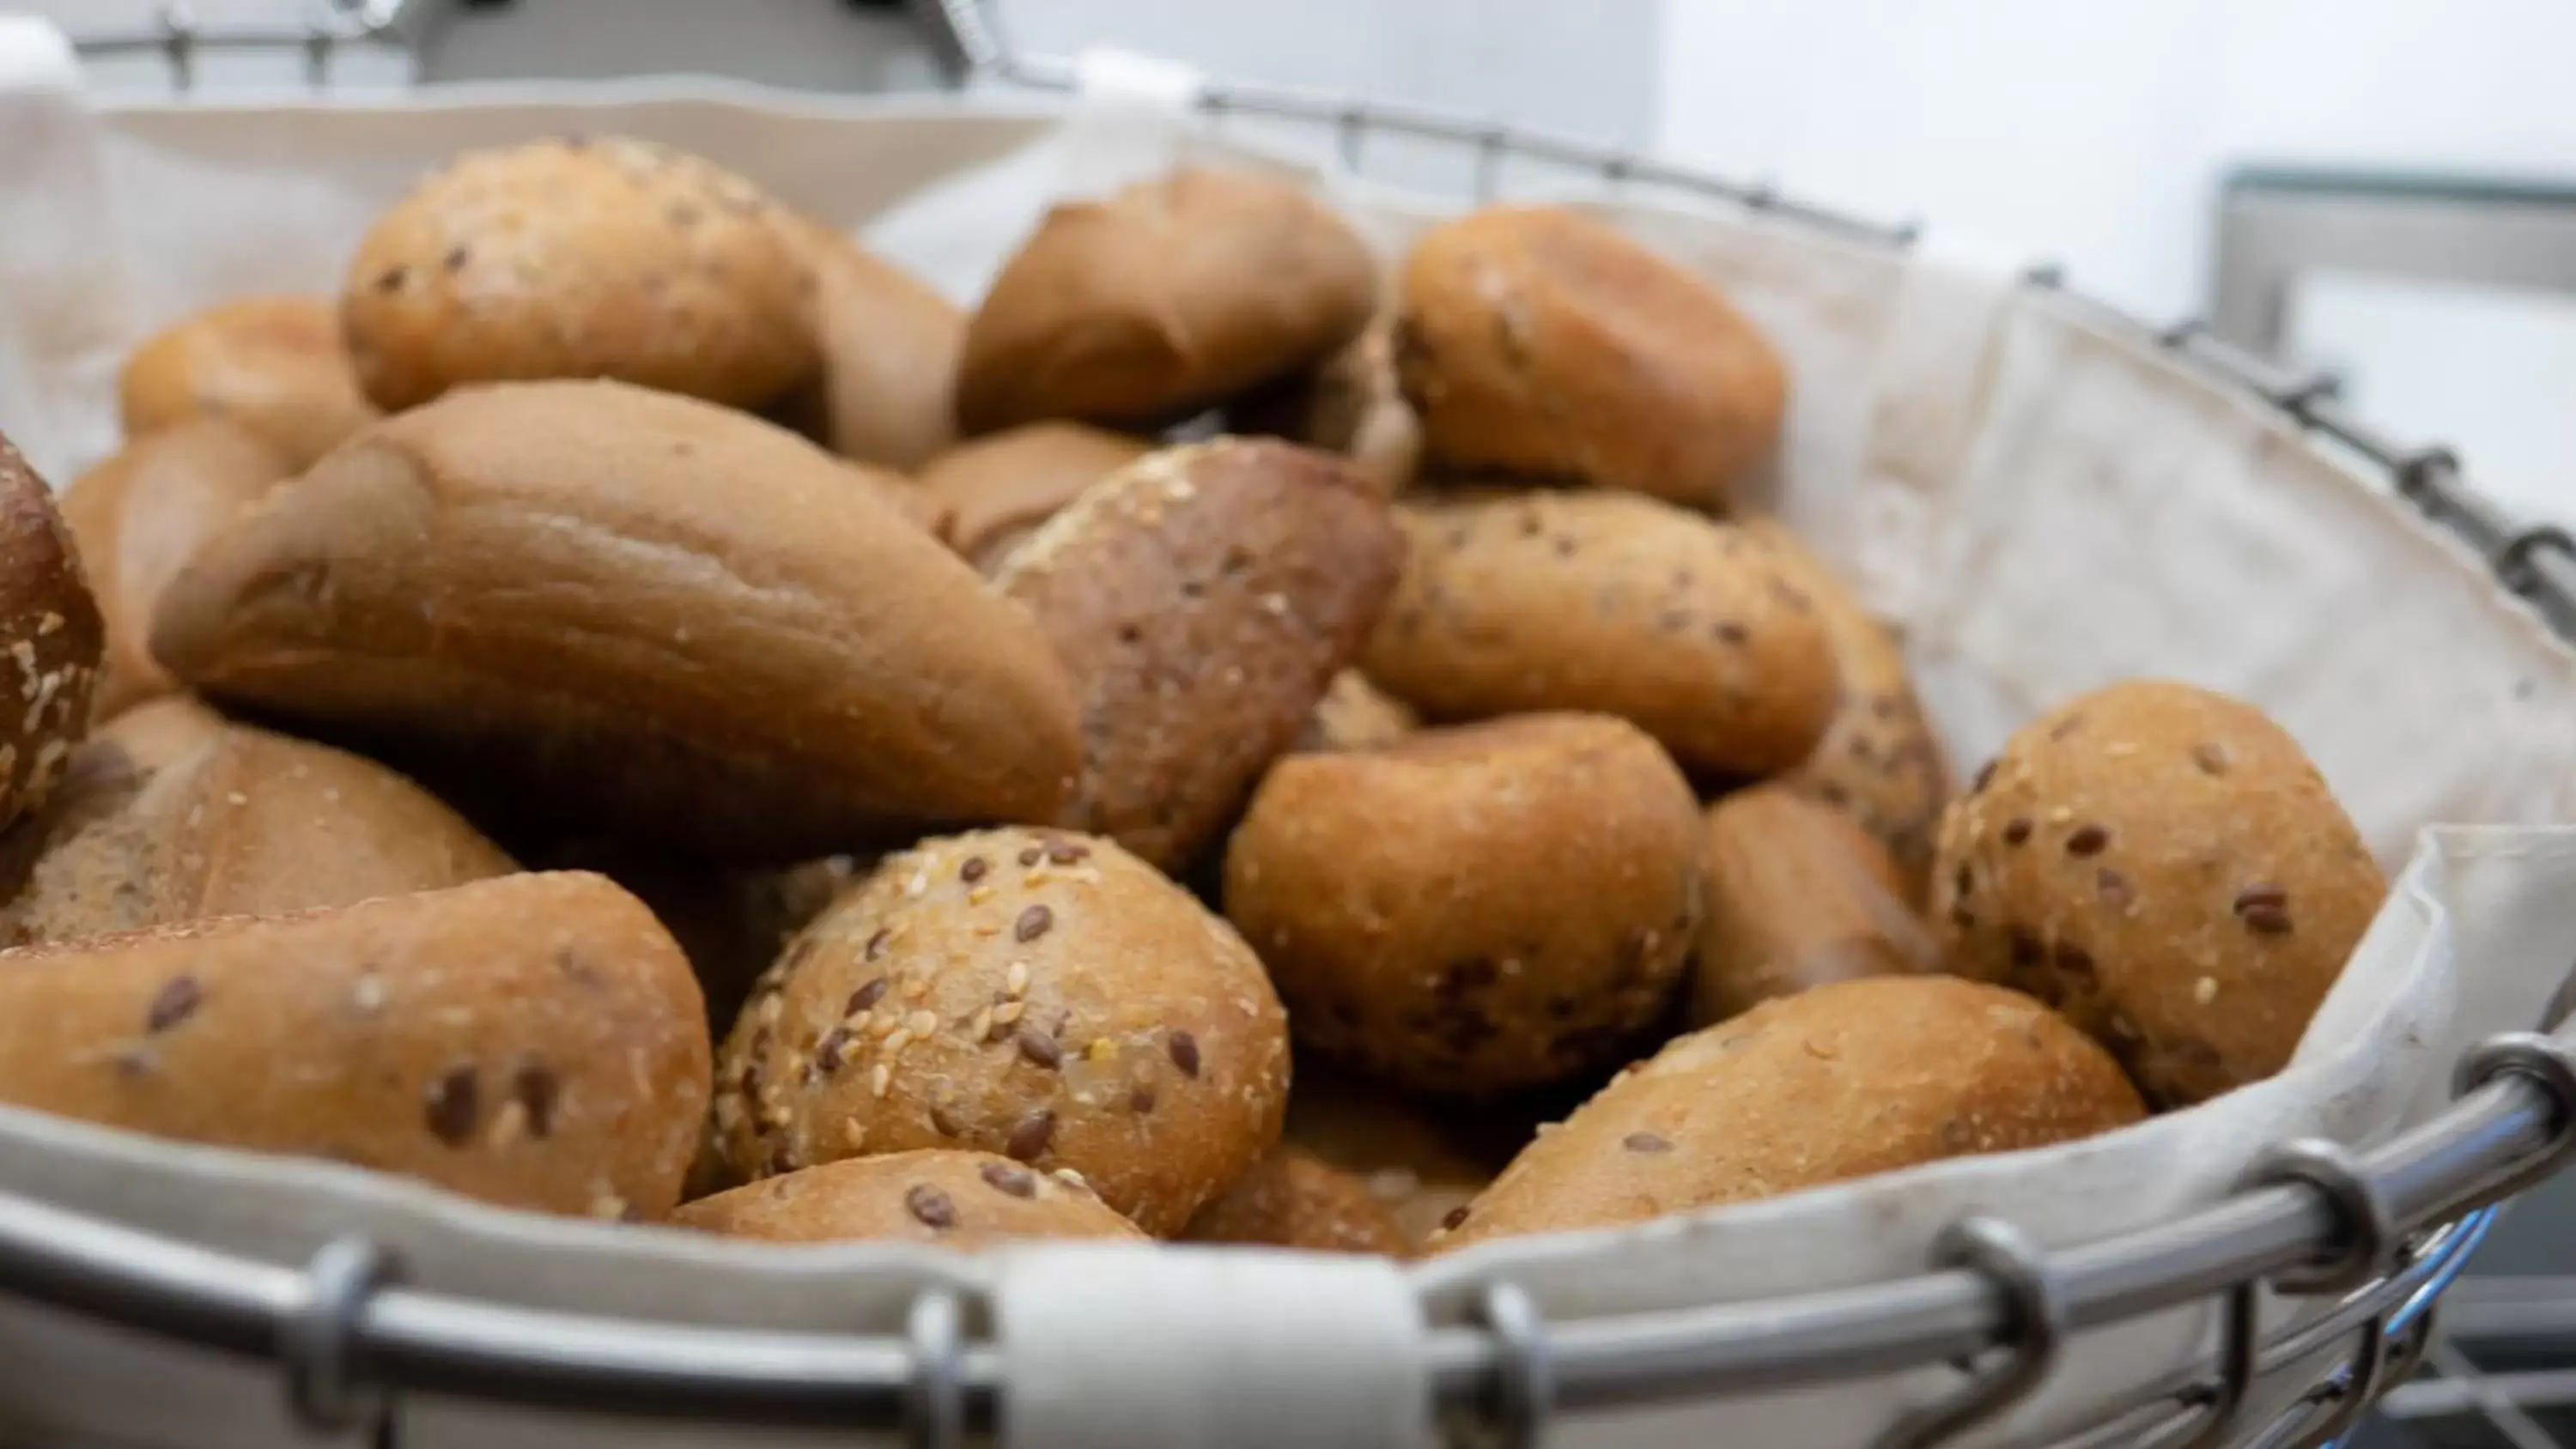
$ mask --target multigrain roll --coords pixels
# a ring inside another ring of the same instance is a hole
[[[103,666],[94,694],[95,715],[102,720],[178,687],[149,651],[148,634],[159,595],[199,546],[289,474],[288,464],[278,452],[238,424],[219,418],[179,422],[142,437],[77,479],[60,499],[60,511],[75,540],[105,622]]]
[[[1680,1037],[1649,1061],[1624,1072],[1558,1127],[1543,1131],[1432,1245],[1438,1252],[1515,1234],[1611,1225],[1779,1194],[1952,1157],[2045,1146],[2106,1132],[2141,1119],[2140,1100],[2113,1060],[2084,1035],[2034,1000],[1999,988],[1937,975],[1851,980],[1768,1002],[1733,1021]]]
[[[1324,1063],[1298,1062],[1282,1142],[1359,1180],[1398,1228],[1407,1253],[1418,1252],[1445,1219],[1489,1184],[1520,1143],[1514,1140],[1497,1150],[1478,1131],[1427,1110],[1424,1104],[1384,1085]]]
[[[226,302],[189,316],[147,339],[128,359],[118,379],[122,427],[129,441],[195,421],[222,419],[238,425],[277,453],[282,474],[300,471],[379,415],[361,392],[343,342],[337,308],[328,298],[252,297]]]
[[[605,377],[745,408],[767,402],[815,372],[820,354],[808,313],[815,273],[779,221],[781,212],[750,183],[699,158],[654,143],[616,137],[569,137],[465,153],[429,176],[374,222],[349,268],[339,310],[352,362],[367,396],[389,411],[415,407],[460,384],[501,380]]]
[[[1152,451],[1155,445],[1145,439],[1069,422],[1039,422],[1011,428],[957,444],[934,457],[917,475],[921,488],[951,513],[949,533],[952,546],[986,575],[994,573],[1010,550],[1094,483]]]
[[[1269,1153],[1224,1194],[1199,1210],[1181,1236],[1188,1241],[1268,1246],[1325,1252],[1405,1256],[1410,1248],[1402,1231],[1363,1181],[1297,1149],[1282,1146]]]
[[[963,311],[920,280],[827,227],[799,218],[786,224],[814,278],[812,326],[820,347],[821,365],[806,396],[794,405],[811,416],[817,435],[834,453],[903,472],[915,469],[954,442],[954,383],[967,320]]]
[[[614,382],[547,382],[467,389],[382,423],[275,492],[199,554],[163,594],[152,640],[155,656],[191,686],[397,763],[478,817],[635,836],[709,858],[780,864],[962,821],[1050,818],[1070,795],[1080,760],[1072,690],[1039,629],[924,532],[878,505],[829,454],[744,414]]]
[[[1786,407],[1786,370],[1767,338],[1710,285],[1600,222],[1557,208],[1490,208],[1435,228],[1418,241],[1401,271],[1394,358],[1405,396],[1419,415],[1430,467],[1631,490],[1693,507],[1716,507],[1776,445]]]
[[[1277,436],[1347,456],[1361,473],[1390,495],[1404,490],[1420,469],[1423,445],[1421,421],[1404,397],[1394,361],[1395,314],[1383,311],[1360,335],[1312,371],[1266,390],[1229,413],[1236,431]]]
[[[856,1155],[948,1147],[994,1152],[1036,1168],[1076,1172],[1109,1205],[1155,1236],[1173,1234],[1275,1142],[1290,1078],[1285,1021],[1259,961],[1235,933],[1180,889],[1110,842],[1063,833],[1009,829],[945,838],[890,857],[804,931],[757,988],[723,1050],[715,1121],[722,1152],[736,1172],[755,1179]]]
[[[1928,925],[1906,903],[1905,884],[1887,853],[1851,816],[1781,785],[1763,785],[1727,795],[1707,812],[1708,888],[1706,913],[1691,968],[1691,1024],[1725,1021],[1769,1000],[1835,981],[1940,970],[1940,950]]]
[[[919,1150],[830,1162],[772,1177],[682,1205],[672,1216],[673,1224],[727,1236],[785,1243],[811,1243],[863,1239],[907,1240],[969,1251],[1025,1239],[1144,1239],[1143,1233],[1068,1174],[1044,1174],[992,1153],[950,1150]]]
[[[1315,364],[1358,334],[1375,309],[1376,267],[1364,243],[1346,223],[1291,182],[1247,174],[1186,168],[1124,189],[1104,201],[1058,204],[997,276],[968,328],[957,386],[958,421],[970,435],[1050,417],[1143,427],[1169,422]]]
[[[1541,710],[1589,711],[1626,717],[1655,737],[1688,769],[1730,776],[1762,776],[1806,758],[1834,713],[1837,685],[1829,635],[1809,594],[1795,583],[1767,540],[1647,498],[1615,493],[1477,493],[1409,498],[1396,509],[1410,546],[1404,576],[1360,662],[1374,682],[1436,719],[1471,719]]]
[[[1561,1080],[1618,1057],[1668,1001],[1701,922],[1702,848],[1698,806],[1687,782],[1653,741],[1625,722],[1600,716],[1536,715],[1420,732],[1375,750],[1291,756],[1270,770],[1227,848],[1224,907],[1276,981],[1300,1043],[1411,1089],[1447,1095],[1485,1095]]]
[[[1782,783],[1846,811],[1884,845],[1905,880],[1905,898],[1919,905],[1925,897],[1941,814],[1954,789],[1945,754],[1917,694],[1896,633],[1868,613],[1854,593],[1784,527],[1772,519],[1750,519],[1743,527],[1772,544],[1779,567],[1814,603],[1831,640],[1841,692],[1835,714],[1808,759],[1782,777]]]
[[[640,905],[597,876],[520,875],[325,911],[191,923],[77,943],[0,951],[0,1101],[160,1137],[334,1160],[414,1177],[496,1204],[608,1218],[658,1218],[675,1203],[708,1094],[708,1042],[697,992],[677,949]]]
[[[1066,664],[1082,697],[1083,769],[1081,791],[1061,824],[1110,837],[1159,870],[1180,871],[1225,827],[1264,768],[1291,745],[1336,673],[1354,657],[1396,583],[1404,545],[1383,501],[1339,459],[1273,440],[1222,439],[1153,453],[1098,483],[1013,551],[993,578],[995,590],[1029,610]]]
[[[2138,679],[2084,694],[2023,726],[1944,817],[1934,879],[1935,917],[1955,971],[2020,987],[2059,1008],[2118,1056],[2151,1104],[2182,1107],[2271,1075],[2285,1063],[2385,896],[2384,877],[2320,774],[2289,735],[2250,705],[2181,683]]]
[[[1300,752],[1363,749],[1391,743],[1420,727],[1419,716],[1408,706],[1379,689],[1357,669],[1345,669],[1337,673],[1305,723],[1293,748]]]
[[[0,696],[18,704],[0,712],[0,826],[6,826],[42,803],[89,724],[104,647],[104,626],[74,542],[45,484],[5,435],[0,432],[0,648],[8,662],[0,668]]]

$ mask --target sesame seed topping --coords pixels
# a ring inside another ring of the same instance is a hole
[[[1005,973],[1004,990],[1013,997],[1024,995],[1029,985],[1031,973],[1029,963],[1024,960],[1014,960],[1009,965]]]
[[[899,1027],[884,1037],[879,1047],[883,1054],[890,1056],[898,1054],[914,1040],[915,1034],[906,1027]]]
[[[2194,983],[2193,996],[2196,1003],[2205,1006],[2213,1001],[2218,992],[2218,984],[2214,977],[2202,976]]]
[[[870,1089],[872,1097],[883,1098],[889,1093],[891,1082],[891,1071],[889,1066],[880,1062],[872,1070],[870,1081]]]

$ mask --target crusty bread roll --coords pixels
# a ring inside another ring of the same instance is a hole
[[[118,381],[122,426],[129,440],[200,419],[222,419],[234,422],[276,452],[283,472],[300,471],[379,414],[361,392],[344,346],[336,306],[327,298],[251,297],[226,302],[189,316],[144,341],[128,359]]]
[[[1402,491],[1419,472],[1423,450],[1421,421],[1403,395],[1394,357],[1395,313],[1383,312],[1354,339],[1311,372],[1290,378],[1228,410],[1230,423],[1237,432],[1275,435],[1349,457],[1355,467],[1390,495]]]
[[[0,1101],[161,1137],[335,1160],[415,1177],[492,1203],[611,1218],[658,1218],[674,1204],[708,1095],[708,1044],[699,996],[678,951],[641,905],[595,875],[519,875],[326,911],[190,923],[73,944],[0,951]]]
[[[1906,886],[1887,852],[1850,815],[1776,783],[1738,791],[1718,801],[1707,813],[1708,904],[1691,967],[1690,1018],[1694,1026],[1723,1021],[1768,1000],[1843,979],[1938,970],[1942,959],[1931,929],[1907,904]]]
[[[682,1205],[672,1217],[673,1224],[729,1236],[790,1243],[875,1239],[907,1240],[970,1251],[1021,1239],[1143,1239],[1145,1235],[1070,1175],[1044,1174],[991,1153],[927,1149],[834,1161],[772,1177]]]
[[[741,407],[766,403],[812,374],[820,357],[808,311],[815,275],[779,220],[783,214],[749,182],[693,155],[634,139],[570,137],[466,153],[430,175],[376,220],[349,266],[340,312],[354,368],[369,398],[389,410],[416,406],[459,384],[516,379],[607,377]]]
[[[831,229],[798,217],[786,224],[815,278],[812,326],[821,350],[821,366],[806,396],[792,405],[812,417],[815,433],[832,451],[849,458],[907,472],[915,469],[955,441],[954,384],[966,327],[966,313],[924,283]]]
[[[1776,445],[1786,407],[1786,370],[1768,340],[1711,286],[1602,223],[1559,208],[1491,208],[1433,229],[1417,242],[1400,275],[1395,357],[1405,396],[1420,415],[1429,466],[1632,490],[1690,506],[1715,507]]]
[[[1322,1061],[1298,1061],[1282,1141],[1360,1180],[1400,1230],[1407,1253],[1418,1252],[1443,1222],[1492,1181],[1519,1141],[1492,1151],[1480,1133],[1430,1111],[1414,1098]],[[1483,1120],[1481,1104],[1462,1111]]]
[[[957,420],[971,434],[1052,417],[1146,427],[1173,420],[1319,362],[1359,332],[1375,309],[1376,269],[1365,245],[1346,223],[1291,182],[1248,174],[1186,168],[1099,201],[1057,205],[1000,272],[969,325],[957,384]]]
[[[44,482],[0,432],[0,648],[8,662],[0,668],[0,695],[19,704],[0,713],[0,826],[6,826],[42,803],[89,724],[104,650],[104,623],[88,584],[75,543]]]
[[[1190,1241],[1282,1247],[1312,1251],[1403,1256],[1410,1250],[1404,1234],[1364,1181],[1296,1148],[1281,1146],[1269,1153],[1227,1191],[1195,1214],[1181,1237]]]
[[[1539,1134],[1432,1246],[1441,1251],[1514,1234],[1618,1224],[1783,1193],[1957,1156],[2045,1146],[2114,1130],[2143,1116],[2137,1094],[2103,1050],[2047,1008],[2015,992],[1942,975],[1851,980],[1771,1001],[1730,1022],[1678,1038],[1651,1060],[1617,1077],[1563,1123]]]
[[[178,687],[150,653],[147,638],[159,594],[200,545],[289,473],[280,454],[235,422],[212,418],[175,424],[141,438],[74,481],[59,501],[105,621],[105,645],[101,676],[94,694],[95,717],[103,720]]]
[[[270,713],[397,763],[482,819],[537,815],[658,841],[710,858],[786,862],[916,833],[935,822],[1049,818],[1069,796],[1080,760],[1071,687],[1037,627],[928,536],[875,502],[838,461],[780,429],[705,403],[610,382],[549,382],[467,389],[381,423],[269,498],[201,552],[164,594],[151,641],[157,658],[203,693]]]
[[[1095,482],[1154,449],[1148,440],[1074,423],[1040,422],[1007,429],[958,444],[935,457],[917,474],[921,486],[936,502],[950,509],[949,538],[952,546],[987,575],[994,573],[1011,549]]]

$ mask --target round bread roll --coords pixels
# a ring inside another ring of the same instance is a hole
[[[1319,362],[1360,332],[1375,308],[1376,268],[1364,242],[1334,213],[1291,182],[1247,174],[1184,168],[1162,179],[1130,186],[1105,201],[1058,204],[1003,268],[969,324],[957,384],[957,421],[970,434],[1053,417],[1148,427],[1179,418]]]
[[[194,421],[219,418],[237,424],[275,452],[281,474],[300,471],[378,416],[377,409],[362,395],[345,349],[336,307],[328,298],[252,297],[220,304],[184,319],[146,340],[129,358],[118,379],[122,427],[129,440]]]
[[[0,433],[0,646],[9,662],[0,668],[0,696],[19,702],[21,707],[0,712],[0,826],[8,825],[43,802],[90,723],[104,648],[104,625],[73,540],[46,485],[6,437]]]
[[[967,323],[963,311],[917,278],[865,250],[838,231],[798,217],[787,224],[816,280],[812,324],[821,349],[821,367],[806,396],[792,405],[813,417],[815,435],[838,455],[900,471],[912,471],[955,442],[953,388]]]
[[[1405,489],[1419,471],[1423,449],[1421,421],[1403,395],[1394,360],[1394,313],[1382,312],[1359,336],[1310,373],[1270,388],[1229,413],[1238,432],[1272,434],[1349,457],[1355,467],[1390,496]]]
[[[1047,1175],[991,1153],[927,1149],[834,1161],[772,1177],[682,1205],[672,1216],[673,1224],[728,1236],[786,1243],[810,1243],[865,1239],[898,1239],[970,1251],[1022,1239],[1144,1239],[1144,1234],[1069,1175]]]
[[[1342,461],[1275,440],[1219,439],[1150,454],[1094,486],[1012,552],[993,579],[995,590],[1029,609],[1072,675],[1083,702],[1083,772],[1080,793],[1061,824],[1110,837],[1157,869],[1178,872],[1219,835],[1267,765],[1290,747],[1337,672],[1354,657],[1396,583],[1404,545],[1385,504]]]
[[[1896,633],[1869,614],[1849,588],[1777,521],[1755,518],[1742,526],[1772,544],[1781,570],[1813,600],[1831,640],[1840,686],[1838,709],[1808,759],[1782,777],[1782,783],[1846,811],[1883,844],[1904,878],[1904,898],[1919,905],[1925,897],[1941,814],[1954,789],[1945,754],[1917,695]]]
[[[2139,1097],[2101,1048],[2035,1000],[1992,986],[1933,975],[1850,980],[1767,1002],[1733,1021],[1677,1038],[1649,1061],[1622,1073],[1558,1127],[1544,1130],[1432,1245],[1438,1252],[1509,1235],[1624,1223],[1764,1197],[1958,1156],[2033,1148],[2088,1137],[2141,1120]]]
[[[1781,359],[1762,333],[1707,283],[1598,221],[1555,208],[1491,208],[1433,229],[1420,238],[1401,271],[1395,361],[1404,394],[1420,416],[1428,465],[1626,489],[1696,507],[1717,506],[1777,444],[1786,407],[1787,379]]]
[[[954,509],[913,479],[876,465],[845,459],[844,468],[873,497],[953,550]]]
[[[2112,1050],[2153,1105],[2183,1107],[2269,1076],[2282,1067],[2384,899],[2385,881],[2354,826],[2295,740],[2250,705],[2188,685],[2141,679],[2083,695],[2025,725],[1944,817],[1934,879],[1935,919],[1955,971],[2016,986],[2055,1006]]]
[[[269,496],[197,555],[163,595],[151,639],[156,657],[201,693],[253,707],[402,766],[482,820],[534,818],[661,842],[702,858],[755,863],[795,861],[956,821],[1050,818],[1070,795],[1080,758],[1072,691],[1043,634],[934,540],[873,501],[838,460],[748,415],[612,382],[550,382],[467,389],[385,421]]]
[[[1299,751],[1329,751],[1373,748],[1400,739],[1420,727],[1419,717],[1409,706],[1378,689],[1358,669],[1345,669],[1336,674],[1303,727],[1293,748]]]
[[[1195,1214],[1182,1236],[1189,1241],[1269,1246],[1327,1252],[1406,1256],[1410,1250],[1406,1237],[1363,1181],[1301,1151],[1284,1146],[1273,1150],[1226,1192]]]
[[[289,473],[282,456],[239,425],[219,418],[178,423],[138,439],[76,480],[60,499],[60,511],[73,536],[104,618],[104,660],[92,703],[98,719],[111,718],[134,704],[169,693],[178,685],[150,654],[147,637],[160,593],[200,545]]]
[[[218,916],[279,914],[451,886],[511,873],[514,863],[452,811],[399,775],[355,755],[210,717],[204,726],[173,725],[151,717],[165,710],[208,712],[175,698],[131,712],[76,750],[66,780],[26,829],[0,839],[0,877],[16,885],[0,908],[0,945],[73,940]],[[164,741],[185,727],[197,729],[196,743],[156,760]]]
[[[1397,511],[1410,545],[1402,581],[1361,660],[1372,681],[1438,719],[1469,719],[1543,710],[1588,711],[1625,717],[1656,737],[1686,768],[1730,776],[1762,776],[1805,759],[1834,714],[1837,686],[1829,635],[1810,596],[1791,581],[1773,546],[1742,531],[1633,494],[1533,492],[1514,494],[1473,493],[1405,501]]]
[[[1904,882],[1886,851],[1851,816],[1783,786],[1766,784],[1728,795],[1707,812],[1708,905],[1691,970],[1691,1023],[1696,1026],[1727,1020],[1771,999],[1844,979],[1940,970],[1940,951],[1928,925],[1906,903]]]
[[[709,1052],[701,1001],[679,952],[640,904],[595,875],[519,875],[330,910],[190,923],[83,942],[0,951],[0,1101],[167,1138],[328,1159],[419,1178],[491,1203],[611,1218],[657,1218],[674,1205],[708,1096]]]
[[[890,857],[804,931],[760,984],[723,1050],[715,1122],[724,1154],[737,1172],[755,1179],[849,1156],[942,1147],[988,1150],[1045,1170],[1072,1169],[1111,1207],[1157,1237],[1176,1233],[1202,1204],[1230,1185],[1276,1140],[1290,1076],[1285,1021],[1260,962],[1232,931],[1183,891],[1107,840],[1008,828],[942,839]]]
[[[1381,1084],[1319,1062],[1299,1062],[1283,1133],[1283,1142],[1359,1180],[1398,1227],[1407,1254],[1418,1252],[1443,1221],[1488,1185],[1519,1143],[1512,1142],[1496,1153],[1468,1125],[1432,1114],[1420,1103]]]
[[[780,212],[752,184],[699,158],[638,139],[574,137],[468,152],[429,176],[375,221],[349,266],[340,313],[352,362],[367,396],[389,411],[415,407],[460,384],[502,380],[605,377],[745,408],[767,402],[814,373],[820,354],[808,314],[815,275],[780,224]]]
[[[1667,1002],[1701,923],[1702,850],[1699,808],[1687,782],[1653,741],[1623,721],[1598,716],[1534,715],[1418,733],[1376,750],[1292,756],[1269,771],[1225,856],[1225,911],[1271,970],[1301,1045],[1360,1063],[1380,1078],[1429,1093],[1486,1095],[1563,1079],[1618,1057]]]
[[[987,575],[994,573],[1011,550],[1092,484],[1152,451],[1155,445],[1143,439],[1074,423],[1042,422],[1012,428],[958,444],[935,457],[918,474],[919,483],[930,496],[951,510],[950,540],[954,548]]]

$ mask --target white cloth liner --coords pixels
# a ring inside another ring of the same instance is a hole
[[[1957,1162],[1644,1227],[1493,1244],[1406,1270],[1431,1322],[1458,1321],[1472,1284],[1508,1275],[1559,1320],[1862,1283],[1922,1267],[1932,1234],[1964,1211],[1997,1211],[2051,1245],[2166,1220],[2219,1194],[2262,1144],[2312,1132],[2364,1143],[2439,1109],[2451,1061],[2486,1033],[2531,1025],[2566,971],[2576,931],[2576,831],[2540,827],[2576,812],[2576,656],[2373,479],[2250,401],[1986,266],[1824,240],[1770,220],[1595,191],[1586,205],[1723,285],[1782,345],[1796,379],[1788,445],[1764,493],[1904,629],[1955,756],[1971,765],[2028,712],[2078,689],[2139,672],[2177,676],[2244,695],[2279,717],[2311,750],[2385,861],[2410,866],[2288,1072],[2202,1108],[2065,1148]],[[705,84],[508,88],[340,105],[292,101],[85,112],[27,32],[0,26],[0,421],[58,484],[114,446],[113,369],[137,337],[190,309],[242,291],[329,291],[371,213],[456,149],[566,130],[646,134],[717,157],[969,300],[1052,198],[1100,191],[1192,156],[1285,168],[1123,89],[1117,103],[1065,112],[1005,99],[850,104]],[[960,1259],[882,1244],[785,1251],[503,1213],[346,1169],[181,1147],[0,1110],[0,1188],[284,1263],[357,1226],[400,1248],[414,1283],[517,1302],[676,1320],[895,1333],[910,1291],[934,1280],[996,1290],[1043,1402],[1130,1400],[1015,1421],[1014,1449],[1094,1442],[1179,1446],[1209,1405],[1260,1405],[1259,1442],[1412,1443],[1422,1423],[1387,1410],[1418,1376],[1418,1316],[1384,1269],[1280,1275],[1279,1260],[1191,1251],[1141,1264],[1111,1249],[1043,1248]],[[0,1425],[224,1445],[279,1442],[276,1388],[240,1365],[0,1307]],[[1555,1443],[1861,1444],[1898,1406],[1955,1382],[1942,1374],[1568,1420]],[[814,1435],[622,1424],[422,1399],[400,1405],[405,1445],[821,1443]],[[2088,1406],[2171,1369],[2198,1323],[2181,1315],[2088,1336],[2007,1431],[2081,1421]],[[1317,178],[1383,246],[1395,247],[1443,204]],[[1029,1298],[1044,1283],[1118,1301],[1082,1344],[1083,1311]],[[155,1394],[116,1393],[116,1373],[151,1373]],[[1356,1350],[1379,1367],[1331,1392]]]

